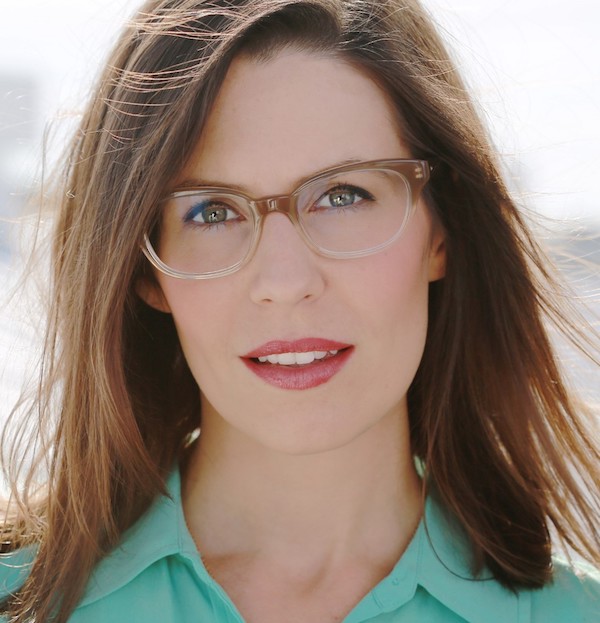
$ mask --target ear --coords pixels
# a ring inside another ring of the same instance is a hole
[[[148,305],[158,311],[165,313],[171,313],[171,309],[159,284],[153,277],[143,277],[136,283],[136,291],[139,297]]]
[[[439,224],[435,224],[433,233],[431,239],[430,244],[428,264],[428,278],[430,282],[436,281],[445,277],[446,267],[446,234],[443,228]]]

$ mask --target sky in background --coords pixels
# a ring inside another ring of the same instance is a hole
[[[600,222],[600,203],[596,189],[600,167],[600,47],[596,33],[600,22],[600,3],[594,0],[479,0],[424,0],[454,49],[465,74],[483,108],[484,114],[518,189],[527,193],[529,203],[548,215],[561,217],[590,217]],[[11,193],[26,188],[41,159],[41,134],[50,119],[72,117],[80,110],[87,91],[123,21],[139,6],[138,0],[106,0],[90,2],[81,0],[3,0],[0,28],[0,76],[26,76],[35,82],[35,98],[24,97],[22,104],[32,109],[31,117],[20,121],[23,135],[1,131],[12,121],[0,118],[0,142],[11,141],[9,163]],[[52,125],[60,137],[70,125],[63,120]],[[62,141],[54,140],[53,149]],[[12,95],[0,92],[0,98]]]

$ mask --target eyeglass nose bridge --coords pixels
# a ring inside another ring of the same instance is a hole
[[[258,221],[259,229],[261,230],[266,216],[272,213],[280,213],[287,216],[290,221],[299,232],[302,237],[306,239],[306,234],[304,233],[299,221],[299,217],[295,205],[295,199],[293,195],[277,195],[275,196],[265,197],[251,201],[258,217]]]
[[[270,213],[279,212],[286,215],[291,218],[292,222],[296,220],[292,214],[293,203],[291,195],[279,195],[277,196],[266,197],[258,199],[253,202],[257,212],[262,217],[264,217]]]
[[[307,246],[318,253],[323,254],[322,250],[313,242],[301,223],[297,208],[297,198],[293,195],[276,195],[253,200],[251,203],[257,217],[255,239],[249,255],[253,255],[260,238],[262,237],[262,231],[266,216],[273,213],[280,213],[287,216],[297,233]]]

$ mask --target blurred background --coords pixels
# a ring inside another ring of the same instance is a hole
[[[563,264],[575,287],[598,310],[600,205],[596,186],[600,177],[600,44],[596,35],[600,20],[600,4],[595,0],[571,0],[567,5],[557,0],[423,0],[440,27],[481,107],[519,203],[549,219],[543,235],[555,246],[561,246],[567,253],[593,262],[583,269],[568,261]],[[16,278],[21,255],[17,252],[19,236],[14,221],[37,204],[27,201],[57,158],[73,130],[92,82],[121,26],[139,5],[139,0],[104,0],[96,3],[77,0],[4,0],[0,25],[0,278],[5,293]],[[18,393],[27,363],[39,342],[36,336],[35,305],[14,299],[0,304],[0,419]],[[593,371],[587,379],[575,379],[589,389],[600,385]]]

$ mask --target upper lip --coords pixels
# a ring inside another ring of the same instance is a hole
[[[310,337],[291,341],[287,340],[272,340],[261,345],[243,356],[245,358],[255,358],[286,353],[304,353],[302,352],[341,350],[352,346],[349,344],[327,339]]]

